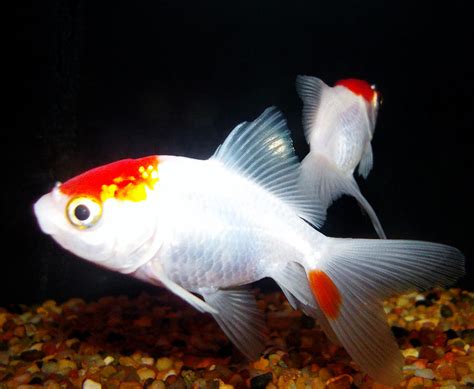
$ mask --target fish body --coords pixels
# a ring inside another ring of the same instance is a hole
[[[238,285],[248,284],[267,276],[269,262],[274,266],[285,266],[288,257],[302,260],[315,250],[311,244],[313,236],[322,235],[306,223],[286,204],[278,198],[246,178],[229,172],[221,163],[213,159],[204,161],[180,157],[160,158],[160,181],[155,194],[163,205],[155,208],[157,224],[163,238],[159,256],[152,260],[158,262],[170,279],[188,290],[199,293],[200,289],[210,285],[217,288],[227,288]]]
[[[238,125],[208,161],[170,156],[156,156],[120,161],[91,170],[57,186],[37,201],[34,208],[41,228],[68,250],[94,263],[167,288],[199,310],[212,314],[222,329],[243,354],[254,359],[264,350],[266,339],[263,315],[246,285],[266,277],[272,277],[283,290],[291,305],[316,318],[332,341],[342,344],[361,367],[380,382],[391,384],[400,380],[403,360],[385,318],[380,300],[391,294],[417,287],[421,288],[453,282],[463,272],[463,255],[450,246],[426,242],[337,239],[325,236],[312,227],[321,223],[325,211],[299,188],[301,168],[293,149],[285,121],[279,112],[270,107],[255,121]]]
[[[310,152],[303,161],[303,173],[301,177],[301,185],[304,191],[318,198],[327,209],[335,200],[343,194],[354,196],[367,212],[380,238],[387,238],[374,210],[363,196],[353,176],[355,170],[358,165],[358,173],[366,179],[373,165],[373,157],[371,143],[374,133],[379,103],[379,96],[376,90],[364,81],[356,79],[349,79],[338,81],[332,88],[316,77],[304,76],[298,76],[296,83],[297,90],[304,103],[303,112],[303,125],[307,141],[310,146]]]

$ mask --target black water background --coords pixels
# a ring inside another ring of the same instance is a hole
[[[456,1],[441,5],[428,2],[291,2],[266,1],[252,2],[186,2],[180,1],[140,2],[68,0],[23,4],[4,16],[12,22],[8,29],[12,44],[4,48],[5,79],[3,92],[5,115],[2,136],[2,248],[0,275],[0,304],[40,302],[50,297],[61,301],[75,295],[90,299],[110,294],[136,294],[143,290],[158,293],[140,282],[95,267],[69,254],[40,232],[32,212],[32,204],[57,181],[62,181],[92,167],[122,158],[159,154],[172,154],[207,159],[236,124],[256,117],[268,106],[277,105],[287,117],[300,158],[307,152],[300,121],[301,105],[293,87],[296,74],[317,75],[330,83],[345,77],[358,77],[376,83],[384,98],[373,143],[375,166],[366,182],[359,180],[363,192],[376,210],[389,237],[431,240],[454,245],[466,253],[468,274],[458,285],[474,290],[472,221],[473,131],[473,29],[466,2]],[[323,231],[331,236],[375,237],[372,227],[353,199],[343,198],[332,207]],[[261,283],[265,289],[272,283]]]

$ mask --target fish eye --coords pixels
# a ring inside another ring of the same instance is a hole
[[[383,103],[383,98],[381,94],[379,93],[381,92],[377,92],[376,102],[377,106],[381,106]]]
[[[100,203],[94,199],[87,197],[75,197],[68,203],[66,212],[69,222],[78,228],[83,229],[89,228],[95,225],[99,220],[102,214],[102,207]]]

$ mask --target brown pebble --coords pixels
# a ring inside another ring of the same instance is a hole
[[[14,331],[14,335],[21,338],[22,337],[24,337],[26,333],[25,326],[21,325],[19,326],[17,326]]]
[[[108,365],[101,369],[101,376],[105,378],[107,378],[111,376],[117,372],[117,370],[114,366]]]
[[[32,362],[36,360],[41,359],[45,356],[45,353],[43,351],[39,350],[29,350],[22,352],[20,356],[21,359],[28,362]]]
[[[165,389],[166,387],[165,383],[161,380],[153,380],[146,388],[149,389]],[[145,388],[145,384],[144,387]]]
[[[43,384],[43,388],[50,389],[60,389],[61,387],[61,386],[58,382],[54,382],[56,381],[50,379]]]
[[[419,354],[419,358],[421,359],[425,359],[431,362],[435,361],[438,357],[438,355],[434,349],[432,347],[428,346],[422,346],[420,349]]]
[[[119,389],[142,389],[142,385],[137,382],[124,382],[120,383]]]
[[[458,362],[456,363],[455,364],[455,370],[457,374],[458,377],[461,378],[466,375],[470,373],[470,369],[468,363]]]
[[[423,382],[423,378],[419,377],[413,377],[409,379],[407,387],[409,389],[421,389],[424,387]]]
[[[168,380],[170,377],[165,381],[169,384],[168,388],[171,389],[186,389],[186,385],[184,379],[180,377],[173,376],[173,377],[177,377],[171,381],[174,381],[170,383]]]
[[[325,367],[319,370],[319,377],[324,381],[326,381],[333,377],[333,375],[329,369]]]
[[[437,370],[440,375],[442,379],[447,380],[456,380],[456,373],[454,368],[450,365],[440,365],[437,369]]]

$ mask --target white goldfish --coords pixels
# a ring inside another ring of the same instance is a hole
[[[330,87],[318,78],[309,76],[298,76],[296,82],[296,89],[304,103],[303,112],[303,125],[306,139],[310,146],[310,151],[302,163],[301,185],[304,191],[318,198],[326,209],[330,204],[344,193],[353,196],[367,212],[379,237],[386,238],[383,228],[374,210],[362,194],[353,174],[355,169],[359,164],[358,173],[366,179],[373,165],[373,156],[371,142],[374,133],[379,103],[379,95],[373,86],[364,81],[356,79],[347,79],[338,81],[334,87]]]
[[[309,224],[320,225],[324,212],[302,193],[298,186],[300,167],[283,117],[275,108],[269,108],[255,121],[237,126],[209,160],[199,160],[174,156],[159,156],[122,160],[90,170],[56,187],[37,201],[34,210],[42,230],[74,254],[105,267],[169,289],[200,311],[211,313],[231,341],[249,358],[256,359],[265,346],[264,318],[246,285],[266,277],[272,277],[281,287],[292,306],[316,318],[331,339],[342,344],[357,364],[379,382],[389,384],[400,382],[403,359],[385,317],[381,301],[391,294],[451,283],[463,274],[463,255],[456,249],[442,244],[414,241],[339,239],[324,236]]]

